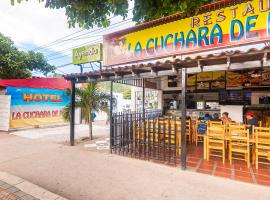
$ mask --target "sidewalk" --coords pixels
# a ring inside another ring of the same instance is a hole
[[[252,200],[270,200],[270,192],[269,187],[254,184],[250,184],[188,171],[183,171],[178,168],[170,167],[146,161],[138,160],[107,153],[88,150],[81,146],[76,146],[72,147],[52,142],[35,139],[29,139],[7,134],[0,134],[0,171],[4,171],[22,178],[63,197],[73,200],[139,200],[143,199],[150,200],[172,200],[187,199],[191,200],[204,199],[233,200],[239,199]],[[18,184],[14,186],[26,193],[37,198],[23,187]]]
[[[0,172],[0,200],[68,200],[66,199],[61,197],[42,188],[29,182],[24,180],[24,179],[17,177],[5,172]]]

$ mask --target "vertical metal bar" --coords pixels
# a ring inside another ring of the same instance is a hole
[[[146,118],[144,113],[143,120],[143,127],[144,133],[143,131],[144,137],[143,139],[144,143],[144,160],[146,157],[146,124],[145,120]]]
[[[152,126],[151,122],[152,124],[152,119],[150,124],[149,116],[148,114],[147,119],[147,129],[148,131],[147,132],[148,136],[147,134],[148,138],[147,136],[148,140],[148,147],[147,145],[148,153],[148,160],[150,160],[150,132],[152,132],[150,129]]]
[[[177,153],[178,149],[177,142],[178,141],[177,138],[178,137],[177,130],[176,116],[174,116],[174,163],[176,164]]]
[[[123,133],[122,131],[123,135],[123,155],[125,155],[126,145],[126,114],[123,112],[122,116],[123,115],[122,119],[123,118],[122,122],[123,126]]]
[[[125,113],[121,112],[121,154],[122,152],[124,156],[124,149],[123,151],[124,143],[124,114]]]
[[[160,132],[161,126],[160,128],[161,121],[160,123],[160,118],[158,118],[158,161],[160,158]]]
[[[143,78],[142,80],[143,91],[142,98],[143,103],[142,107],[143,117],[143,121],[145,118],[145,82]]]
[[[138,132],[137,126],[138,124],[136,111],[134,115],[135,115],[135,127],[134,128],[135,132],[134,136],[136,137],[134,138],[135,144],[135,159],[137,155],[137,140],[138,134],[137,136]]]
[[[141,128],[142,130],[141,123],[141,113],[139,113],[139,121],[138,119],[139,125],[139,134],[138,147],[139,159],[141,155]]]
[[[112,112],[113,104],[112,106],[113,102],[112,104],[113,100],[113,81],[111,81],[110,86],[110,117],[109,115],[110,123],[110,151],[112,154],[112,148],[113,140],[112,142],[113,138],[113,121],[112,116],[113,110]]]
[[[74,146],[75,130],[75,80],[72,80],[71,83],[72,90],[71,91],[71,108],[70,125],[70,145],[73,146]]]
[[[169,128],[168,132],[169,136],[168,134],[169,139],[168,137],[169,140],[168,143],[168,147],[169,159],[168,157],[169,161],[170,164],[171,159],[171,119],[170,116],[168,121],[169,125],[168,130]]]
[[[157,158],[156,157],[156,122],[158,122],[157,118],[153,119],[153,159]]]
[[[186,68],[182,68],[182,93],[181,110],[182,115],[181,118],[181,167],[184,171],[186,168],[186,91],[187,79]]]
[[[163,161],[165,161],[165,157],[166,151],[165,152],[166,148],[166,132],[167,132],[166,128],[167,128],[166,124],[166,120],[164,117],[163,122],[163,146],[162,144],[163,148]]]

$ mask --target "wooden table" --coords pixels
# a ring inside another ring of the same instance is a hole
[[[204,142],[203,146],[204,144],[204,146],[203,152],[204,150],[203,154],[205,154],[203,156],[206,161],[207,157],[207,137],[205,134],[203,137]],[[251,144],[255,144],[256,141],[254,136],[252,138],[251,137],[249,141]],[[228,141],[230,141],[230,137],[227,133],[225,136],[225,140]]]

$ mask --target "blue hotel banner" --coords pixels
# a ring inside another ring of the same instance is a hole
[[[7,87],[7,95],[11,95],[11,113],[10,128],[17,128],[22,127],[43,125],[59,123],[64,122],[64,120],[62,116],[64,107],[70,104],[70,98],[64,90],[56,90],[37,88]]]

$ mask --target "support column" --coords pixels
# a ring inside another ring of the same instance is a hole
[[[112,153],[113,136],[113,122],[112,118],[113,108],[113,81],[111,81],[110,86],[110,117],[109,115],[110,123],[110,152]]]
[[[70,115],[71,113],[70,120],[70,145],[73,146],[74,146],[74,142],[75,128],[75,80],[72,80],[71,83],[71,88],[72,86],[71,93],[71,111]]]
[[[80,124],[82,124],[83,115],[82,110],[80,107]],[[80,68],[80,72],[83,73],[83,64],[79,64]]]
[[[182,170],[185,170],[186,168],[186,93],[187,79],[186,68],[182,68],[182,76],[181,74],[182,80],[182,92],[181,115],[182,113],[181,120],[181,166]]]
[[[145,81],[143,78],[142,81],[143,90],[142,94],[143,92],[142,97],[143,105],[142,106],[143,120],[145,119]]]

